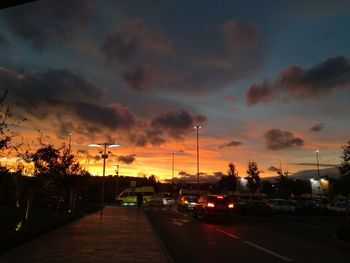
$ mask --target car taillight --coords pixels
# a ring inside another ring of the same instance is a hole
[[[214,203],[208,202],[207,205],[207,207],[214,208],[215,207]]]
[[[231,202],[228,206],[228,208],[232,209],[233,207],[234,209],[234,204],[232,203]]]
[[[224,196],[220,195],[216,197],[218,198],[216,199],[224,199]]]

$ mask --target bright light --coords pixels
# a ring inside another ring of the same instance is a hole
[[[214,203],[208,202],[207,205],[207,207],[214,208],[215,207]]]
[[[120,147],[120,145],[118,144],[111,144],[113,145],[109,145],[108,148]]]
[[[315,150],[316,153],[319,153],[319,150]]]
[[[231,202],[228,206],[228,208],[233,209],[234,208],[234,204],[232,203]]]
[[[102,148],[102,146],[98,144],[90,144],[87,146],[91,147],[95,147]]]
[[[194,126],[195,129],[201,129],[203,127],[196,125],[198,126]]]
[[[220,195],[216,197],[218,198],[216,199],[224,199],[224,196]]]

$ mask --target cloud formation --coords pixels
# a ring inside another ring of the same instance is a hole
[[[182,183],[186,183],[193,184],[197,183],[197,175],[195,174],[191,174],[184,171],[180,171],[178,174],[178,176],[174,177],[174,182],[178,184]],[[203,183],[217,183],[220,178],[224,175],[222,172],[214,172],[213,174],[201,173],[200,174],[200,182]],[[162,180],[167,183],[171,183],[173,182],[172,177],[171,179],[168,179]]]
[[[259,84],[253,84],[248,90],[246,96],[247,105],[252,106],[261,103],[265,103],[273,101],[282,101],[286,102],[290,99],[301,100],[308,99],[310,100],[325,96],[336,90],[343,89],[348,89],[350,84],[350,60],[343,56],[339,56],[335,57],[332,57],[308,69],[295,66],[288,67],[280,72],[276,80],[272,83],[265,81]]]
[[[236,147],[242,145],[242,142],[236,141],[231,141],[227,143],[219,146],[219,148],[230,147]]]
[[[280,170],[274,166],[270,166],[268,169],[268,171],[276,172]]]
[[[136,157],[135,159],[136,155],[134,154],[130,154],[132,155],[124,155],[124,156],[122,155],[117,157],[117,159],[118,161],[128,165],[133,163],[134,161],[135,163]]]
[[[198,115],[194,116],[184,110],[177,110],[175,111],[169,111],[162,114],[154,118],[151,122],[151,127],[154,131],[158,131],[160,134],[165,133],[171,137],[175,139],[181,139],[185,135],[192,131],[196,124],[201,124],[206,121],[206,117],[202,115]]]
[[[67,70],[49,70],[45,72],[37,72],[19,73],[0,67],[0,90],[9,89],[8,98],[14,108],[15,113],[19,116],[42,121],[48,121],[55,126],[58,137],[64,138],[69,131],[91,139],[96,135],[111,131],[116,132],[128,142],[137,146],[143,147],[149,144],[156,146],[163,144],[169,139],[182,140],[184,136],[193,131],[193,126],[198,123],[200,124],[206,121],[206,117],[199,114],[193,114],[183,109],[163,112],[155,116],[143,117],[138,116],[128,107],[119,103],[100,104],[105,92],[102,89],[80,75]],[[116,138],[106,138],[112,142]]]
[[[221,33],[223,44],[223,49],[212,48],[210,52],[201,52],[199,48],[194,51],[189,42],[185,47],[177,44],[176,40],[171,39],[161,32],[147,26],[141,19],[130,20],[115,33],[106,37],[101,46],[101,51],[108,64],[115,66],[128,88],[139,91],[152,90],[169,90],[182,93],[191,94],[205,93],[222,88],[245,77],[259,68],[262,61],[260,51],[257,47],[259,40],[257,29],[251,24],[230,20],[221,25],[221,32],[207,32],[213,34]],[[212,45],[207,42],[202,45]]]
[[[66,0],[53,0],[51,1],[36,1],[29,4],[18,6],[15,8],[9,8],[3,11],[3,18],[14,34],[31,43],[33,47],[39,50],[62,41],[68,41],[72,39],[76,33],[85,28],[93,19],[93,15],[90,0],[78,0],[74,1]]]
[[[264,137],[266,141],[266,148],[274,151],[292,148],[295,148],[300,147],[304,145],[304,141],[300,138],[294,136],[292,132],[287,131],[283,131],[279,129],[271,129],[264,134]]]
[[[0,47],[4,48],[9,46],[9,42],[6,37],[0,34]]]
[[[312,128],[311,126],[310,131],[315,132],[319,132],[323,130],[325,126],[325,124],[323,123],[317,123],[319,124],[315,124]]]

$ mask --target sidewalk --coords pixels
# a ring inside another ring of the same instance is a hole
[[[97,262],[101,263],[134,262],[147,262],[162,263],[169,262],[165,252],[162,248],[160,243],[149,222],[143,210],[139,210],[135,207],[107,206],[104,210],[102,221],[99,213],[89,215],[31,241],[18,248],[0,256],[0,263],[13,263],[24,262],[47,263],[84,263]]]

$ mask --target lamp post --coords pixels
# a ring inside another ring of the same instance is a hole
[[[104,201],[104,181],[105,173],[106,159],[108,158],[108,154],[111,152],[107,152],[107,148],[111,148],[118,147],[121,145],[113,144],[104,143],[102,144],[90,144],[89,147],[92,147],[103,148],[102,154],[103,164],[103,171],[101,195],[101,202],[100,213],[100,217],[104,216],[103,215]]]
[[[174,187],[174,157],[176,152],[174,151],[171,152],[172,156],[172,183]]]
[[[197,147],[197,190],[199,194],[199,129],[203,128],[202,127],[198,125],[194,126],[194,127],[196,130]]]
[[[118,186],[119,172],[119,165],[113,165],[112,167],[117,169],[115,170],[116,176],[116,185],[115,192],[116,192],[115,196],[117,197],[118,191]]]
[[[315,150],[317,163],[317,170],[318,180],[320,180],[320,176],[319,165],[319,158],[318,153],[319,155],[319,150],[317,150],[319,149]]]

